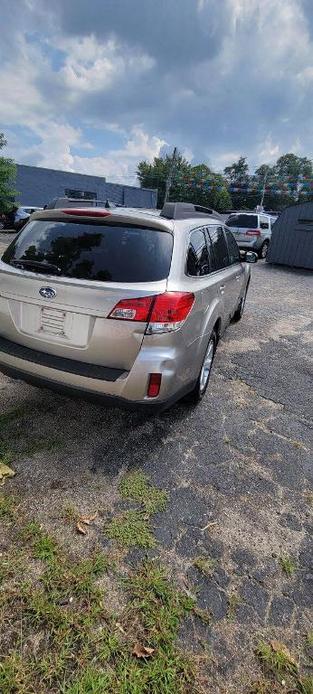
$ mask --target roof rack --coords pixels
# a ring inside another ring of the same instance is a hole
[[[174,220],[205,217],[208,216],[212,216],[218,219],[221,219],[220,215],[212,209],[190,203],[182,202],[168,202],[164,204],[164,205],[162,210],[160,214],[161,217],[169,219]]]

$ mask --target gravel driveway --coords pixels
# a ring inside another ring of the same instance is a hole
[[[16,411],[16,421],[10,431],[14,444],[16,477],[6,483],[5,489],[19,495],[22,512],[34,517],[66,547],[81,557],[99,543],[108,552],[113,543],[103,536],[103,520],[124,508],[117,487],[125,471],[142,469],[154,484],[169,492],[166,510],[153,515],[154,534],[159,544],[147,554],[160,557],[177,583],[189,594],[196,596],[200,613],[189,617],[181,627],[180,640],[183,648],[198,655],[209,652],[207,692],[250,692],[249,683],[261,676],[254,650],[258,641],[276,639],[285,643],[306,668],[308,659],[303,650],[306,637],[312,627],[313,567],[312,544],[312,466],[313,276],[309,273],[271,266],[260,262],[252,271],[252,280],[244,317],[240,324],[231,326],[219,346],[211,381],[205,400],[194,410],[182,404],[155,418],[104,408],[37,389],[0,375],[0,412]],[[62,508],[71,505],[84,514],[98,510],[98,518],[85,537],[76,536],[71,527],[61,520]],[[124,556],[125,565],[137,565],[147,551],[134,547]],[[201,609],[212,614],[208,624],[201,617]],[[210,570],[203,562],[210,559]]]

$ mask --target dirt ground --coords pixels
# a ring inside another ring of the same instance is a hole
[[[205,400],[194,410],[180,404],[159,416],[147,419],[142,415],[104,408],[35,388],[0,375],[0,413],[17,411],[4,433],[10,437],[14,456],[11,464],[17,475],[5,483],[5,492],[18,495],[21,513],[39,522],[67,550],[78,557],[86,557],[95,546],[109,553],[115,543],[103,534],[104,523],[122,511],[126,502],[119,496],[118,485],[127,471],[143,470],[154,485],[169,492],[166,508],[151,517],[157,546],[149,551],[134,546],[124,556],[125,566],[135,567],[147,555],[159,558],[178,586],[196,599],[199,609],[211,613],[209,623],[192,613],[181,625],[178,642],[187,653],[208,653],[206,692],[252,692],[251,684],[263,675],[254,651],[258,642],[276,639],[286,645],[304,670],[312,673],[312,661],[304,648],[312,625],[313,572],[312,521],[313,504],[312,469],[313,276],[309,273],[276,267],[260,262],[254,269],[244,320],[229,328],[218,349],[212,378]],[[86,536],[76,534],[75,527],[63,519],[65,507],[75,508],[80,514],[99,513]],[[211,571],[206,570],[201,560],[210,560]]]

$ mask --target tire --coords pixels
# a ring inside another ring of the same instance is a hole
[[[205,354],[196,384],[193,390],[184,398],[187,403],[197,405],[203,398],[206,392],[209,382],[214,358],[217,344],[217,336],[215,331],[213,331],[209,340],[206,350]]]
[[[240,321],[243,315],[245,306],[246,300],[249,284],[248,284],[246,288],[243,296],[240,300],[239,304],[232,319],[232,322],[236,322],[235,323]]]
[[[264,259],[266,258],[269,246],[269,241],[264,241],[264,242],[258,253],[259,260],[260,259]]]

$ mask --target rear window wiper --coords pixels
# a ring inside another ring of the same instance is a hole
[[[25,259],[16,260],[12,259],[14,260],[10,260],[10,264],[23,269],[25,267],[26,269],[32,267],[35,269],[61,274],[62,272],[61,268],[53,264],[45,262],[33,260]]]

